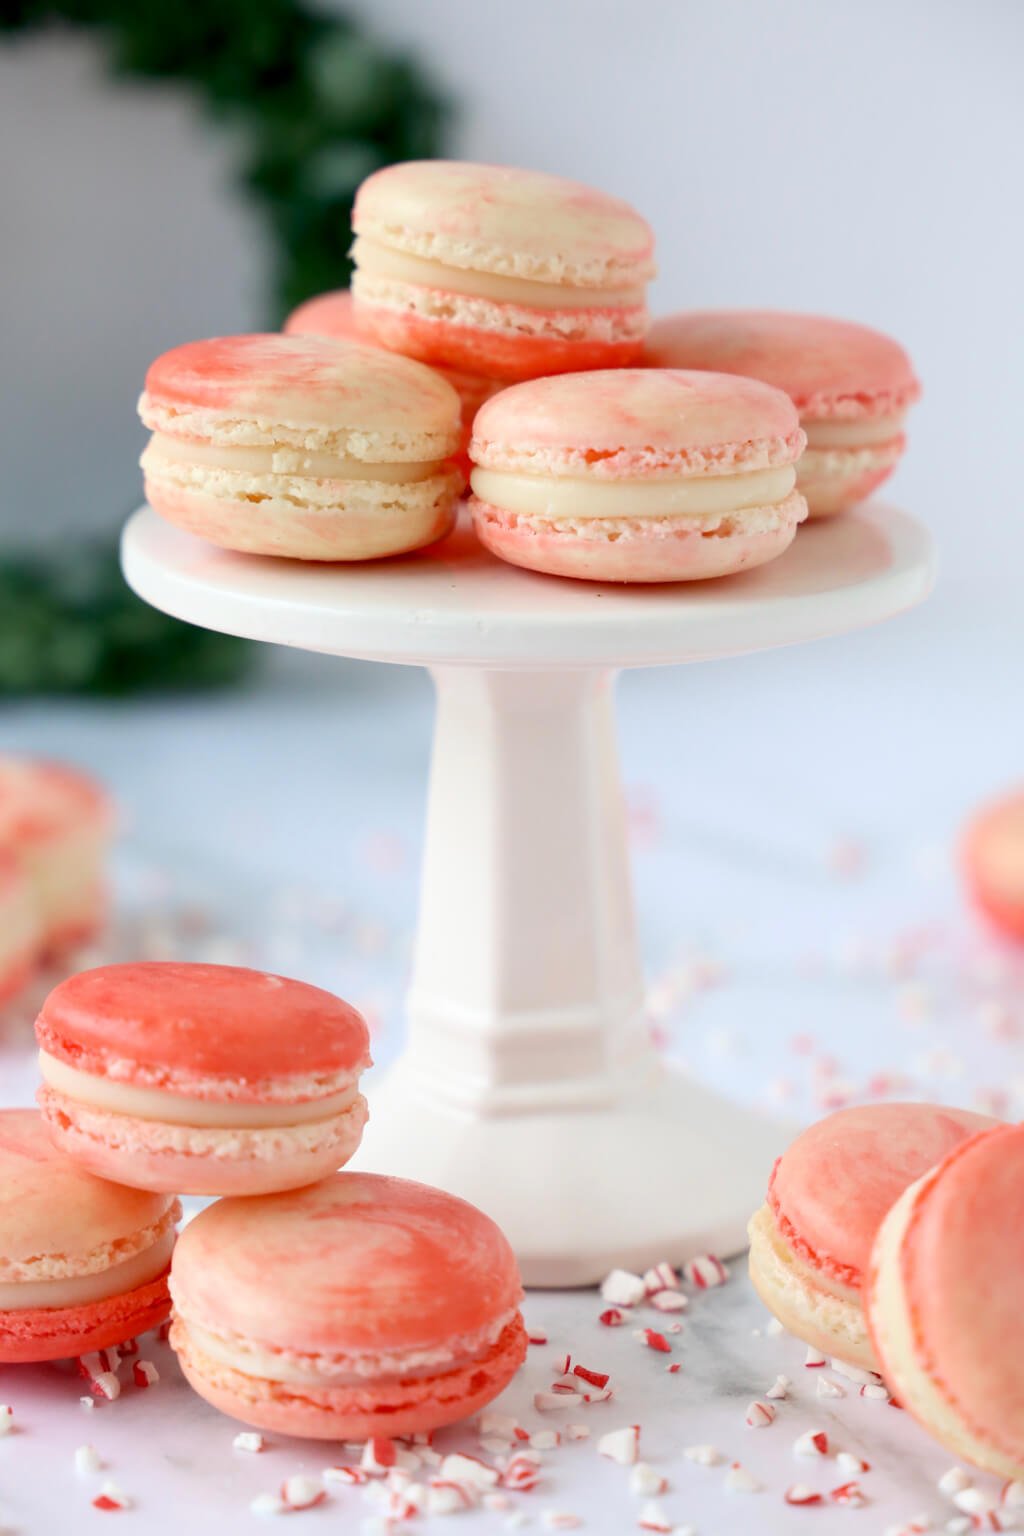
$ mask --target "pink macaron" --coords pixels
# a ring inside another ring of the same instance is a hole
[[[557,575],[604,581],[649,582],[696,580],[729,574],[770,561],[788,548],[807,509],[795,486],[796,464],[805,442],[793,405],[783,392],[752,380],[711,373],[626,369],[543,378],[515,386],[490,399],[477,416],[470,448],[473,521],[480,540],[496,555],[514,564]]]
[[[461,402],[449,384],[431,369],[378,348],[316,335],[246,335],[188,343],[163,355],[149,367],[139,413],[153,435],[142,457],[147,499],[155,510],[174,524],[233,551],[314,561],[362,561],[406,552],[434,542],[450,532],[463,481],[449,459],[462,440]]]
[[[820,1350],[867,1369],[878,1369],[863,1316],[862,1293],[873,1241],[887,1211],[909,1185],[966,1138],[997,1123],[976,1113],[926,1104],[896,1103],[849,1108],[836,1112],[806,1129],[774,1165],[766,1203],[750,1221],[750,1274],[761,1299],[790,1332]]]
[[[647,324],[645,285],[654,272],[652,231],[627,203],[577,183],[524,169],[447,161],[419,161],[390,166],[374,174],[359,188],[353,212],[355,270],[352,285],[359,325],[383,346],[430,363],[497,380],[511,381],[585,369],[628,366],[640,361]]]
[[[1024,1127],[1015,1125],[986,1130],[950,1152],[940,1164],[906,1190],[887,1215],[873,1247],[866,1297],[867,1313],[876,1352],[887,1380],[901,1403],[925,1428],[955,1454],[1008,1479],[1024,1480],[1024,1389],[1020,1365],[1024,1352],[1024,1311],[1021,1286],[1024,1273]]]
[[[786,392],[796,405],[808,444],[798,469],[798,487],[807,500],[811,517],[831,515],[867,497],[890,476],[905,448],[905,415],[921,391],[906,351],[892,338],[860,324],[825,317],[770,311],[697,311],[675,314],[654,322],[648,340],[646,358],[655,367],[706,369],[754,377]]]
[[[101,967],[72,976],[48,995],[36,1024],[43,1081],[38,1102],[55,1143],[93,1173],[142,1189],[200,1194],[256,1194],[292,1188],[329,1174],[347,1161],[357,1148],[367,1116],[366,1102],[358,1090],[360,1072],[370,1064],[367,1028],[359,1013],[331,993],[298,981],[237,967],[171,962],[145,962]]]
[[[138,1191],[95,1177],[53,1146],[39,1115],[34,1110],[4,1110],[0,1112],[0,1363],[23,1363],[72,1357],[121,1343],[163,1322],[171,1309],[167,1281],[180,1206],[173,1196]]]
[[[516,1262],[504,1235],[486,1215],[460,1199],[419,1184],[370,1174],[343,1173],[298,1191],[252,1200],[224,1200],[206,1209],[184,1230],[170,1279],[175,1311],[170,1341],[195,1391],[220,1410],[257,1427],[310,1438],[343,1439],[404,1435],[433,1429],[477,1413],[505,1387],[525,1357],[526,1336],[519,1309],[522,1293]]]
[[[963,836],[961,848],[961,866],[969,895],[977,907],[993,925],[1006,936],[1019,942],[1024,941],[1024,791],[1017,790],[986,806],[972,817]]]
[[[24,989],[32,975],[42,948],[42,931],[32,884],[18,860],[6,850],[0,849],[0,1006],[4,1005]]]
[[[17,863],[30,885],[35,905],[42,951],[55,955],[91,941],[102,927],[107,913],[106,859],[113,828],[112,804],[102,789],[87,775],[67,765],[39,759],[0,756],[0,850]]]

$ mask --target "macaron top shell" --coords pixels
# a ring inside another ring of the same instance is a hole
[[[44,760],[15,757],[0,757],[0,844],[42,842],[75,830],[83,824],[108,820],[111,814],[109,802],[103,791],[87,776],[65,765]]]
[[[863,1283],[874,1239],[885,1215],[904,1190],[968,1137],[997,1123],[991,1118],[968,1111],[916,1103],[892,1103],[842,1109],[807,1128],[776,1163],[769,1189],[769,1203],[786,1240],[808,1262],[855,1288]]]
[[[341,1173],[306,1188],[257,1199],[226,1199],[206,1209],[186,1229],[176,1250],[171,1284],[175,1307],[187,1323],[284,1351],[342,1356],[440,1350],[491,1330],[517,1309],[522,1295],[516,1263],[504,1235],[490,1219],[465,1201],[418,1183],[363,1173]]]
[[[319,335],[256,334],[188,342],[162,355],[150,366],[139,408],[144,424],[160,432],[183,436],[202,435],[229,445],[278,441],[283,426],[313,435],[310,447],[327,445],[364,462],[440,461],[459,446],[461,429],[460,402],[452,386],[427,366],[372,346]]]
[[[1020,1463],[1024,1446],[1024,1387],[1020,1364],[1024,1341],[1024,1311],[1021,1304],[1021,1277],[1024,1273],[1024,1126],[1010,1125],[994,1128],[963,1143],[921,1183],[901,1245],[902,1283],[920,1364],[976,1437],[991,1441],[1002,1453]]]
[[[89,1174],[52,1145],[39,1114],[33,1110],[1,1110],[0,1115],[0,1282],[26,1282],[74,1277],[105,1269],[152,1243],[155,1230],[172,1223],[179,1209],[174,1196],[126,1188]]]
[[[640,284],[653,275],[653,234],[648,224],[627,203],[584,185],[546,174],[509,167],[440,160],[401,163],[376,172],[360,186],[353,209],[354,232],[396,250],[457,267],[511,277],[599,289]]]
[[[661,368],[705,368],[759,379],[784,391],[793,400],[803,420],[869,418],[900,413],[920,397],[920,387],[907,354],[895,340],[868,327],[844,320],[779,311],[726,310],[683,312],[653,322],[645,348],[648,363]]]
[[[672,370],[616,369],[543,378],[512,386],[485,403],[475,419],[469,455],[476,464],[489,469],[601,479],[654,475],[671,476],[723,474],[787,465],[798,459],[805,442],[794,406],[785,394],[758,381],[717,373]]]
[[[333,994],[302,982],[239,967],[175,962],[141,962],[100,967],[72,976],[49,993],[35,1028],[41,1049],[80,1070],[200,1098],[252,1101],[284,1095],[290,1098],[315,1097],[334,1086],[335,1077],[354,1077],[369,1064],[368,1032],[361,1014]]]

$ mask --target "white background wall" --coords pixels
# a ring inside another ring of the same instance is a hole
[[[878,634],[713,670],[687,686],[708,732],[711,708],[787,743],[781,776],[806,773],[883,804],[898,772],[918,796],[939,780],[956,801],[1024,770],[1019,674],[1024,642],[1024,512],[1019,499],[1023,348],[1024,5],[1007,0],[518,0],[514,6],[468,0],[364,0],[357,8],[376,33],[417,50],[458,106],[453,153],[529,164],[596,182],[630,198],[656,225],[661,253],[656,308],[727,303],[782,305],[835,312],[891,329],[912,351],[927,389],[893,493],[934,526],[944,560],[939,592],[921,613]],[[191,336],[246,327],[258,318],[264,259],[259,230],[230,187],[231,144],[177,92],[108,85],[99,58],[82,38],[63,36],[0,50],[0,350],[4,403],[0,418],[0,532],[34,535],[59,523],[110,525],[137,495],[135,399],[146,364],[158,350]]]

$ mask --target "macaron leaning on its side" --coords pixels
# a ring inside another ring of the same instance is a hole
[[[108,905],[105,864],[113,827],[113,808],[102,788],[87,775],[62,763],[9,756],[0,758],[0,851],[14,859],[31,887],[39,930],[39,946],[44,953],[55,956],[93,940],[104,923]]]
[[[236,967],[172,962],[145,962],[102,967],[70,977],[49,994],[36,1025],[43,1081],[38,1102],[55,1144],[96,1174],[137,1188],[199,1194],[256,1194],[295,1187],[332,1173],[355,1153],[367,1117],[366,1102],[358,1090],[359,1074],[370,1064],[367,1029],[360,1014],[332,994],[298,981]]]
[[[1024,1354],[1024,1311],[1021,1286],[1024,1273],[1024,1126],[991,1128],[965,1142],[907,1190],[886,1216],[873,1247],[866,1293],[866,1309],[877,1356],[897,1399],[925,1428],[955,1454],[1007,1479],[1024,1480],[1024,1388],[1020,1363]]]
[[[889,477],[905,449],[905,412],[920,397],[920,387],[906,352],[896,341],[861,324],[818,316],[771,311],[688,311],[662,318],[652,325],[646,348],[647,362],[656,367],[707,369],[752,377],[785,391],[795,403],[808,443],[798,469],[798,488],[806,498],[811,518],[832,515],[866,498]]]
[[[771,1176],[766,1204],[751,1218],[750,1229],[750,1277],[763,1302],[791,1333],[816,1348],[862,1368],[878,1370],[863,1314],[862,1295],[872,1244],[885,1215],[909,1184],[961,1142],[998,1122],[972,1112],[925,1104],[892,1103],[842,1109],[805,1129],[777,1162]]]
[[[459,448],[462,431],[459,398],[435,372],[375,347],[316,336],[250,335],[188,343],[161,356],[150,366],[138,413],[154,434],[142,457],[147,499],[169,521],[229,550],[315,561],[362,561],[409,551],[436,541],[450,531],[463,480],[447,458]]]
[[[432,1430],[478,1412],[506,1386],[526,1356],[526,1333],[519,1310],[522,1292],[516,1261],[504,1235],[486,1215],[460,1199],[416,1183],[362,1173],[342,1173],[304,1189],[258,1199],[221,1201],[204,1210],[185,1228],[170,1281],[175,1310],[170,1342],[192,1387],[219,1410],[258,1427],[311,1438],[340,1439],[401,1436]]]
[[[355,270],[352,281],[358,325],[382,345],[420,360],[496,380],[513,381],[569,371],[629,366],[640,361],[648,320],[644,287],[655,271],[651,228],[627,203],[584,185],[529,170],[450,161],[419,161],[390,166],[374,174],[359,187],[353,212]]]
[[[0,1363],[27,1363],[72,1357],[124,1342],[163,1322],[171,1309],[167,1281],[180,1206],[174,1197],[128,1189],[93,1176],[53,1146],[37,1111],[4,1110],[0,1112]]]
[[[789,547],[807,508],[795,486],[796,466],[804,441],[793,405],[783,393],[760,383],[721,374],[660,370],[622,369],[552,377],[513,386],[486,403],[476,418],[470,449],[473,521],[479,538],[495,554],[511,563],[551,574],[603,581],[646,582],[696,580],[730,574],[774,559]]]

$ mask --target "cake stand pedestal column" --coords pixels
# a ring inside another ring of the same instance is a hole
[[[886,618],[924,597],[930,582],[930,545],[923,528],[895,509],[875,507],[802,532],[786,556],[747,575],[693,587],[611,588],[534,576],[492,560],[464,529],[423,555],[358,567],[320,567],[231,555],[167,526],[145,508],[127,526],[122,548],[126,578],[147,601],[196,624],[311,650],[429,666],[437,687],[437,713],[418,935],[405,1052],[382,1082],[370,1085],[371,1119],[354,1166],[421,1179],[464,1196],[488,1211],[509,1234],[528,1284],[565,1286],[593,1282],[616,1264],[639,1270],[661,1259],[679,1262],[702,1250],[736,1252],[788,1130],[679,1076],[657,1058],[645,1029],[613,720],[612,677],[618,667],[691,661],[815,638]]]

